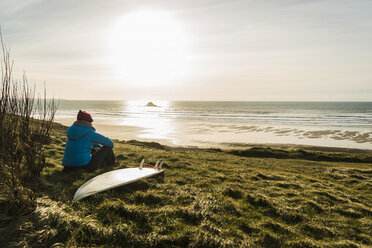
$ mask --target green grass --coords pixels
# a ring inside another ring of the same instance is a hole
[[[34,212],[18,217],[2,216],[0,220],[0,240],[5,246],[26,247],[49,247],[59,242],[61,246],[144,247],[344,247],[372,247],[372,165],[367,154],[348,154],[312,152],[303,150],[286,150],[263,148],[239,151],[224,151],[217,149],[201,149],[171,148],[157,144],[134,141],[116,141],[114,149],[120,164],[114,167],[101,169],[93,173],[84,172],[63,174],[61,163],[65,140],[65,127],[56,125],[48,152],[47,164],[37,185],[38,207]],[[160,158],[166,161],[164,174],[91,196],[78,202],[72,201],[72,197],[79,186],[92,177],[106,171],[128,167],[136,167],[143,157],[153,164]]]
[[[293,149],[289,150],[279,149],[275,149],[268,147],[254,147],[249,149],[243,150],[233,150],[229,153],[236,155],[246,157],[276,158],[289,159],[300,159],[316,161],[346,162],[367,163],[372,163],[372,154],[361,154],[339,153],[331,153],[312,151],[307,151],[303,149]]]

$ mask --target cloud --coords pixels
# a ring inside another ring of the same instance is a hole
[[[301,96],[307,99],[318,99],[319,95],[310,89],[323,86],[330,92],[332,88],[341,88],[344,93],[335,93],[338,99],[366,99],[366,93],[372,91],[370,70],[372,63],[372,17],[372,1],[318,0],[314,1],[286,0],[249,1],[213,0],[204,1],[190,0],[178,1],[168,0],[150,1],[84,0],[80,1],[70,0],[35,0],[21,1],[1,0],[0,5],[0,23],[6,43],[11,45],[13,57],[18,71],[27,70],[30,80],[45,80],[50,90],[60,93],[61,83],[86,87],[90,85],[111,84],[113,89],[120,83],[115,81],[112,71],[104,64],[109,54],[107,46],[110,29],[120,16],[146,8],[172,11],[190,36],[190,66],[193,70],[174,85],[180,85],[168,93],[165,88],[162,95],[182,99],[187,94],[192,94],[198,88],[200,92],[210,92],[197,95],[194,100],[215,95],[221,100],[225,91],[226,100],[237,99],[241,100],[250,89],[259,89],[258,95],[265,99],[275,95],[279,88],[283,98],[297,97]],[[91,98],[101,98],[101,95],[92,90]],[[125,97],[125,82],[123,82],[122,93],[114,92]],[[347,97],[349,89],[354,89],[352,97]],[[61,97],[67,98],[69,94],[64,91]]]

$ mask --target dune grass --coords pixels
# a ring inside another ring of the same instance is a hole
[[[354,154],[337,152],[329,152],[309,151],[302,149],[277,149],[269,147],[254,147],[244,150],[233,150],[229,153],[236,155],[246,157],[271,158],[294,159],[299,159],[317,161],[345,162],[368,163],[372,163],[372,154]]]
[[[56,124],[49,147],[47,164],[38,183],[35,187],[37,195],[37,209],[31,213],[16,217],[2,216],[0,222],[0,231],[1,241],[4,245],[18,247],[65,247],[81,246],[128,247],[344,247],[372,247],[372,164],[362,155],[316,154],[327,157],[337,157],[339,162],[329,161],[312,161],[328,159],[312,159],[287,155],[298,152],[287,151],[268,151],[260,150],[260,156],[244,151],[224,151],[217,149],[174,149],[154,143],[115,141],[115,151],[119,164],[114,167],[101,169],[93,173],[81,172],[63,173],[61,163],[65,141],[65,127]],[[128,167],[136,167],[143,157],[153,164],[159,159],[165,160],[165,172],[161,175],[94,195],[77,202],[72,201],[72,197],[79,186],[92,177],[106,171]],[[340,157],[354,157],[356,163],[344,162]],[[287,154],[286,158],[274,156],[276,152]]]

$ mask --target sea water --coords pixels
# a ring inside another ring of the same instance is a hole
[[[92,114],[97,131],[112,138],[123,139],[133,139],[158,141],[174,145],[215,146],[271,143],[312,145],[372,149],[372,102],[221,102],[199,101],[154,101],[157,107],[146,107],[147,101],[83,101],[61,100],[56,117],[56,121],[69,126],[75,119],[79,109],[86,110]]]

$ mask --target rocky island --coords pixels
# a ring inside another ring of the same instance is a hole
[[[149,101],[146,105],[146,107],[158,107],[158,105],[157,105],[150,101],[150,103]]]

